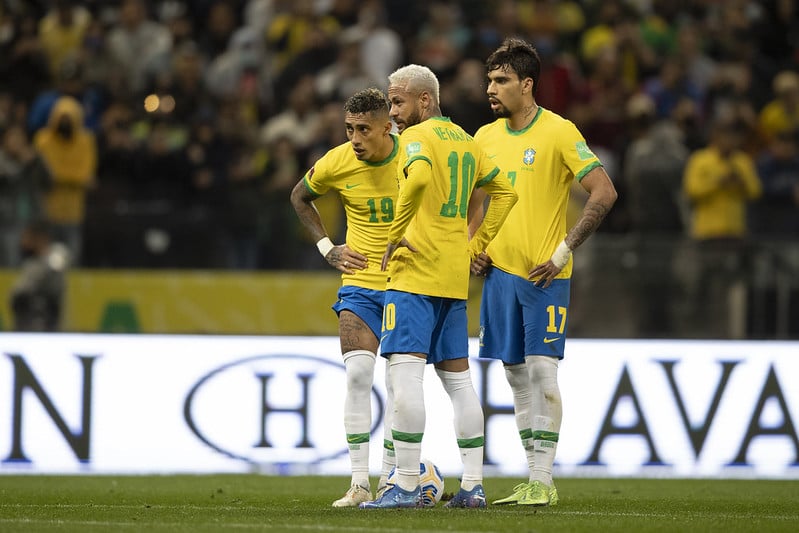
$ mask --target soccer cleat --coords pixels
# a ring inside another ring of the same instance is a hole
[[[415,490],[407,491],[396,485],[390,487],[382,494],[380,498],[373,501],[362,502],[359,506],[362,509],[382,509],[405,508],[417,508],[422,506],[420,488],[417,486]]]
[[[343,497],[333,502],[332,507],[357,507],[359,504],[372,500],[371,492],[367,489],[357,484],[353,484]]]
[[[542,506],[555,506],[558,502],[558,498],[557,491],[554,485],[549,486],[537,481],[530,484],[529,490],[524,492],[518,502],[519,505]]]
[[[482,485],[477,484],[472,490],[467,491],[462,488],[444,505],[444,507],[451,508],[482,508],[486,507],[486,497]]]
[[[531,489],[531,483],[520,483],[514,487],[513,492],[510,496],[492,502],[492,505],[496,505],[515,504],[519,502],[523,495]]]
[[[378,488],[375,494],[375,500],[379,500],[385,492],[389,487],[390,486],[386,484],[379,487]]]

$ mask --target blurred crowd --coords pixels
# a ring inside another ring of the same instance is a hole
[[[300,227],[288,201],[290,189],[319,156],[345,140],[342,103],[353,92],[373,85],[385,90],[389,73],[409,61],[429,66],[441,79],[442,111],[470,132],[493,119],[486,101],[484,59],[508,36],[522,36],[535,44],[544,62],[537,102],[576,123],[613,178],[621,197],[600,232],[640,236],[643,247],[662,237],[684,237],[708,244],[717,262],[751,236],[797,240],[799,220],[799,8],[793,0],[499,0],[495,1],[305,0],[1,0],[0,5],[0,267],[17,267],[21,261],[20,237],[27,224],[47,221],[55,239],[68,247],[74,267],[111,268],[303,269],[325,267]],[[345,227],[335,197],[318,202],[332,237],[340,243]]]

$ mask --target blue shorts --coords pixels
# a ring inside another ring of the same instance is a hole
[[[384,317],[381,341],[381,355],[387,356],[393,353],[421,353],[427,355],[427,362],[435,364],[443,361],[468,357],[468,338],[466,300],[428,296],[392,290],[386,290],[385,294]]]
[[[538,287],[531,281],[505,272],[497,268],[491,268],[483,285],[480,320],[479,357],[500,359],[507,364],[523,363],[525,355],[542,355],[563,358],[566,338],[570,284],[570,279],[555,279],[548,288]]]
[[[332,308],[338,316],[342,310],[350,311],[360,318],[371,330],[374,334],[376,338],[380,337],[382,315],[383,311],[384,291],[379,290],[367,289],[350,285],[344,285],[339,290],[337,295],[338,299]]]

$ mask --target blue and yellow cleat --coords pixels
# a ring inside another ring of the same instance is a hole
[[[444,507],[451,508],[486,508],[486,497],[482,485],[477,484],[472,490],[467,491],[462,488],[444,505]]]
[[[389,487],[377,500],[360,503],[359,508],[364,509],[384,509],[407,508],[418,508],[422,506],[421,499],[421,492],[418,486],[412,491],[407,491],[396,485]]]

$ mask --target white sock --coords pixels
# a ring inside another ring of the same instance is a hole
[[[357,484],[367,489],[370,489],[369,474],[369,447],[371,423],[371,397],[375,360],[375,354],[366,350],[352,350],[343,355],[347,379],[344,410],[344,425],[348,444],[352,473],[352,484]]]
[[[482,408],[471,379],[469,369],[461,372],[452,372],[436,369],[443,386],[452,401],[456,436],[464,468],[460,487],[468,491],[472,489],[483,481],[484,427],[484,416]]]
[[[419,468],[421,453],[421,445],[426,419],[423,384],[426,360],[409,354],[392,354],[389,361],[391,382],[394,393],[394,414],[392,426],[392,435],[396,456],[396,473],[397,485],[404,490],[415,490],[419,483]]]
[[[384,431],[382,465],[381,474],[378,483],[378,488],[382,487],[386,485],[389,472],[396,464],[396,460],[392,434],[392,426],[394,405],[393,394],[393,390],[390,379],[390,365],[386,361],[385,370],[385,383],[387,391],[384,419]]]
[[[521,442],[526,454],[530,482],[532,479],[535,463],[535,455],[532,437],[532,426],[530,414],[532,407],[532,397],[530,380],[526,364],[504,365],[505,375],[512,391],[514,406],[515,419]]]
[[[562,403],[557,379],[558,359],[554,357],[544,356],[526,356],[526,362],[530,375],[533,394],[533,443],[535,451],[535,465],[531,481],[538,481],[549,486],[552,486],[552,472],[562,419]]]

